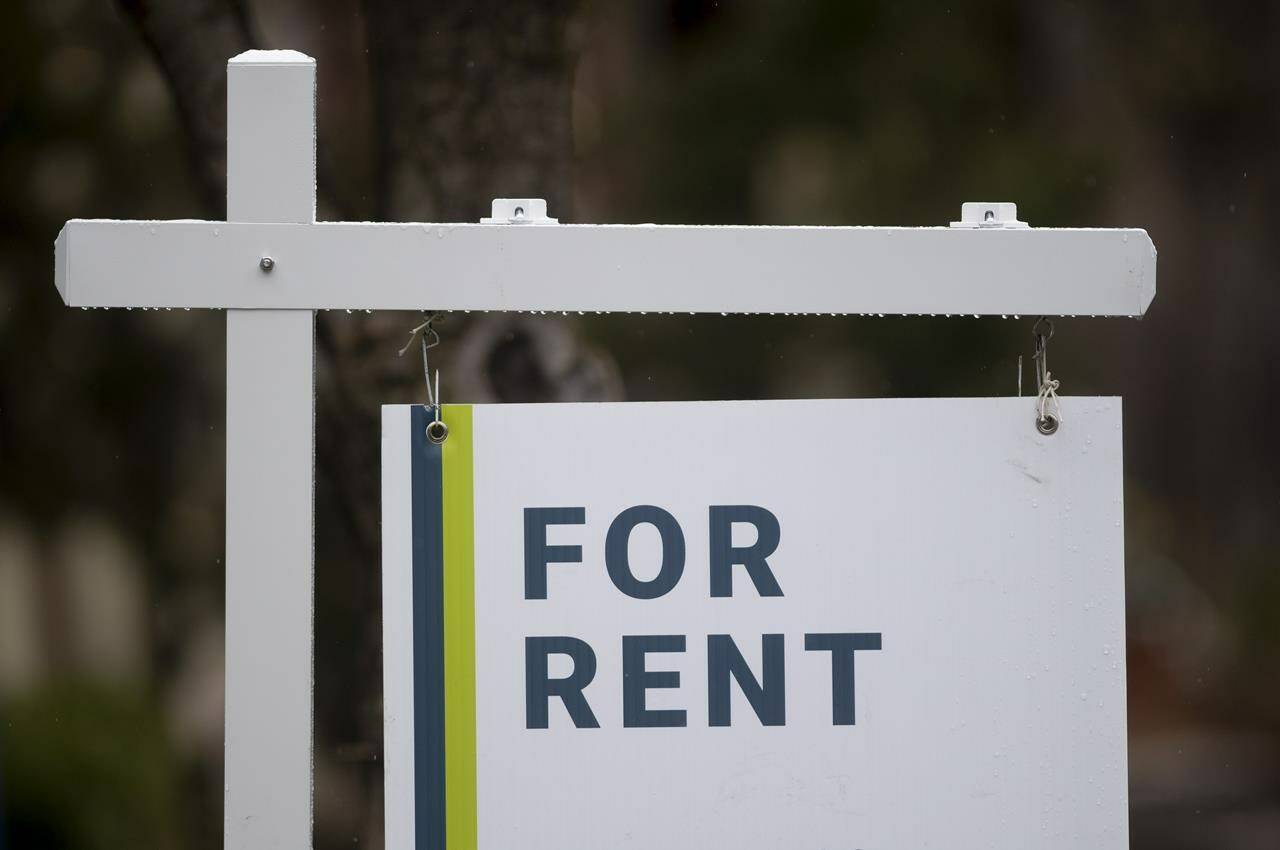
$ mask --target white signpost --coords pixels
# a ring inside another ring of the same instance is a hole
[[[226,308],[228,328],[227,381],[226,845],[230,850],[309,847],[312,821],[313,457],[314,311],[318,309],[557,310],[566,311],[1140,316],[1155,296],[1155,250],[1143,230],[1027,228],[1009,204],[965,204],[960,223],[935,228],[556,225],[535,199],[495,201],[493,216],[478,224],[319,223],[315,221],[315,63],[293,51],[249,51],[228,65],[228,221],[69,221],[55,245],[57,288],[69,307]],[[784,620],[788,654],[798,651],[799,620]],[[817,678],[806,673],[804,704],[812,708]],[[867,712],[888,695],[873,688]],[[753,670],[760,660],[741,644]],[[885,624],[886,641],[902,640]],[[1029,429],[1030,410],[1016,419]],[[762,441],[774,423],[760,423]]]

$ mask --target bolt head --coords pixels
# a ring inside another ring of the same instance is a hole
[[[263,272],[271,272],[275,265],[274,259],[269,256],[265,256],[260,259],[260,267]]]

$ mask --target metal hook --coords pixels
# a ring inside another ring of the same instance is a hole
[[[1057,431],[1061,420],[1060,404],[1056,392],[1060,385],[1059,381],[1053,378],[1047,366],[1047,344],[1054,334],[1054,323],[1046,317],[1040,317],[1033,326],[1034,354],[1038,391],[1036,406],[1036,427],[1041,434],[1052,435]]]
[[[403,356],[421,334],[423,338],[424,350],[436,347],[440,342],[440,337],[433,327],[433,323],[441,318],[442,314],[438,312],[433,312],[419,325],[412,329],[406,345],[399,350],[398,355]]]
[[[1037,385],[1042,385],[1048,372],[1047,361],[1047,343],[1053,337],[1055,330],[1054,323],[1046,317],[1040,317],[1033,326],[1034,350],[1033,358],[1036,364]]]
[[[428,390],[429,404],[434,408],[434,419],[427,425],[426,432],[428,439],[437,444],[441,444],[447,439],[449,431],[447,424],[441,419],[442,409],[442,400],[440,396],[439,381],[439,370],[437,369],[434,375],[434,390],[429,379],[428,384]],[[423,339],[424,369],[426,369],[426,351],[431,346],[426,343],[426,335]]]
[[[429,350],[440,344],[440,337],[432,324],[441,317],[441,313],[435,312],[426,317],[424,322],[411,330],[409,339],[405,346],[399,350],[399,356],[403,356],[413,344],[415,339],[420,339],[423,362],[424,375],[428,404],[434,411],[434,418],[427,428],[427,436],[435,443],[443,443],[448,435],[448,428],[441,418],[441,403],[439,387],[439,369],[434,372],[434,383],[428,355]]]

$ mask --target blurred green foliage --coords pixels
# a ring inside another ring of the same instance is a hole
[[[175,846],[176,828],[181,821],[174,763],[162,716],[146,694],[133,689],[110,689],[74,683],[37,689],[0,705],[0,769],[4,774],[9,836],[13,848],[112,850],[123,848],[165,848]]]

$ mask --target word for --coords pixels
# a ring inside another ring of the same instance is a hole
[[[681,579],[685,566],[685,538],[680,525],[673,515],[660,507],[640,505],[625,509],[611,523],[606,536],[605,559],[608,575],[618,590],[636,599],[656,599],[670,592]],[[780,524],[772,512],[758,506],[735,505],[731,506],[711,506],[709,510],[710,593],[713,598],[733,596],[732,567],[742,564],[760,597],[780,597],[784,595],[766,560],[776,549],[780,540]],[[550,563],[582,563],[581,545],[547,545],[546,532],[549,525],[583,525],[586,520],[584,507],[525,508],[524,535],[525,599],[547,599],[547,568]],[[640,524],[650,524],[658,530],[662,547],[661,566],[656,576],[646,581],[637,580],[629,564],[628,547],[631,534]],[[735,522],[754,525],[758,539],[750,546],[736,547],[731,544],[731,530]]]

